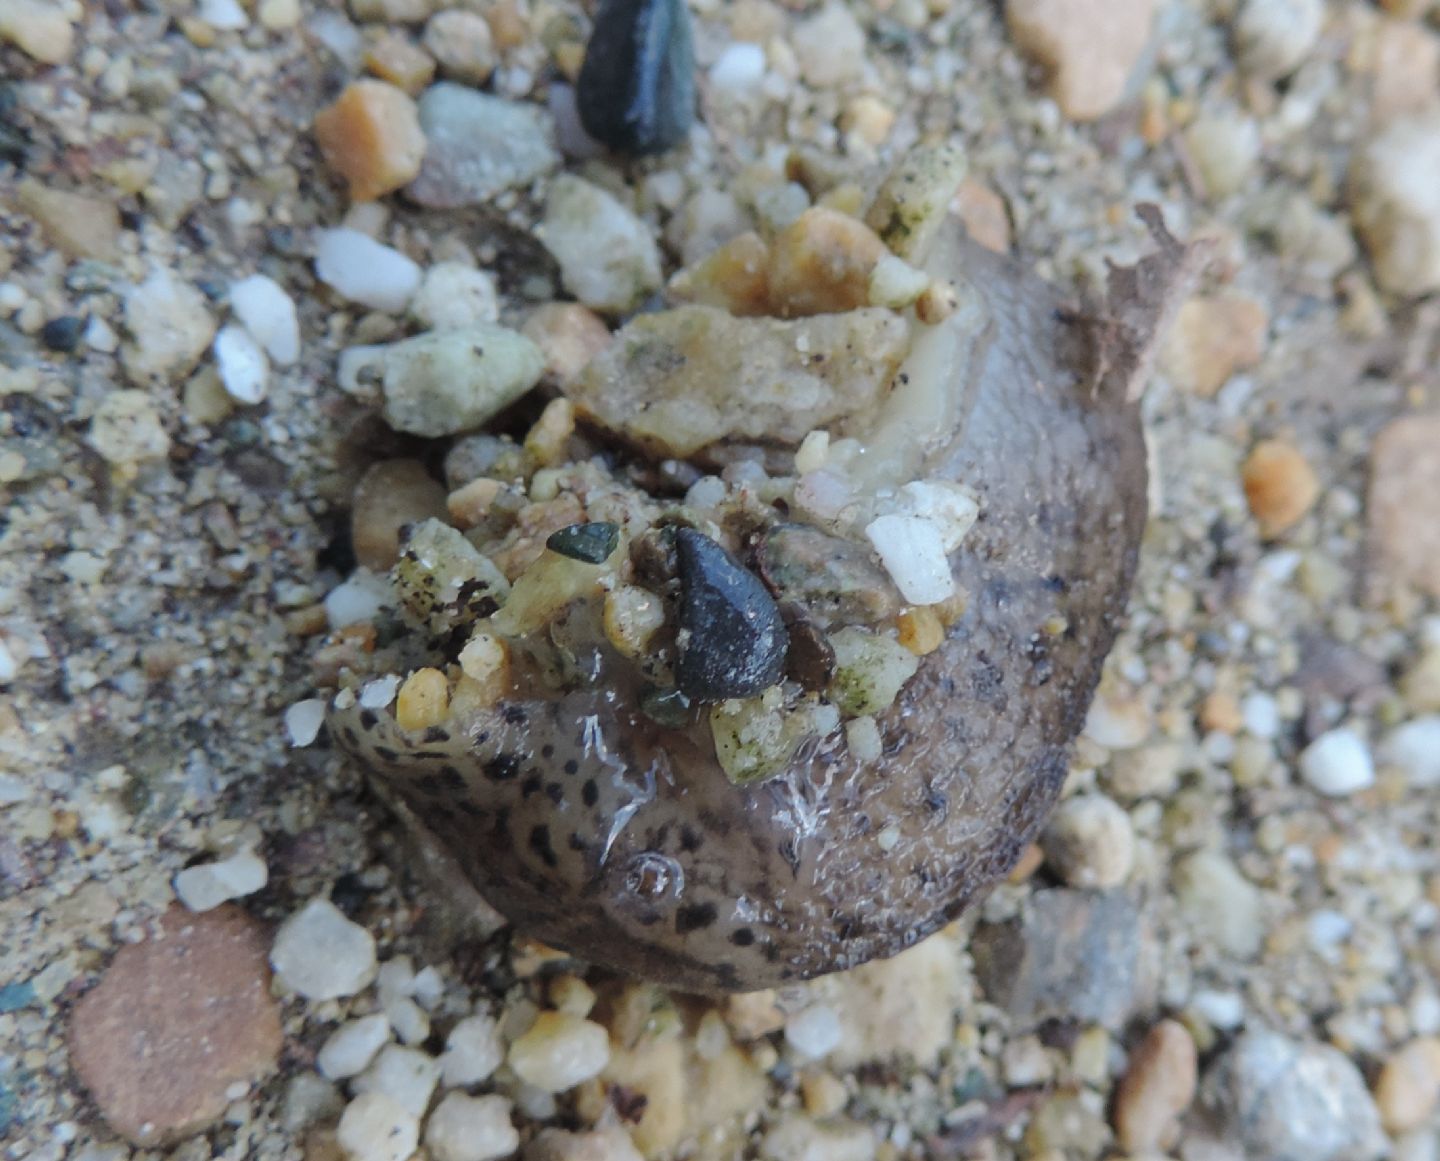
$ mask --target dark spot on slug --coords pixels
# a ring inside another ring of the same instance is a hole
[[[532,828],[528,841],[530,849],[548,866],[553,868],[559,863],[551,842],[550,828],[546,825],[542,824]]]
[[[502,754],[483,764],[482,769],[485,777],[491,781],[500,782],[510,781],[518,776],[522,764],[520,758],[513,754]]]
[[[686,935],[714,924],[718,916],[718,910],[715,904],[707,902],[699,904],[687,904],[676,910],[675,929],[678,935]]]

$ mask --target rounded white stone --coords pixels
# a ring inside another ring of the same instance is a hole
[[[298,317],[294,301],[277,282],[263,274],[255,274],[232,284],[230,291],[231,308],[237,318],[264,349],[269,358],[278,366],[290,366],[298,360],[300,353],[300,337]]]
[[[384,1046],[369,1067],[355,1079],[354,1088],[357,1093],[373,1092],[382,1093],[416,1118],[422,1117],[439,1082],[440,1066],[436,1059],[423,1052],[394,1044]]]
[[[885,568],[907,602],[919,606],[935,604],[945,601],[954,594],[954,583],[940,527],[934,521],[913,516],[886,515],[878,517],[866,526],[865,532]]]
[[[1384,739],[1380,748],[1381,760],[1388,765],[1394,766],[1404,774],[1409,785],[1416,789],[1431,789],[1440,785],[1440,715],[1427,715],[1408,722],[1392,730]]]
[[[788,1018],[784,1030],[785,1041],[802,1057],[814,1060],[826,1055],[840,1044],[842,1031],[838,1015],[832,1007],[817,1003]]]
[[[251,851],[245,851],[220,861],[194,865],[183,870],[175,877],[174,886],[177,897],[192,912],[207,911],[231,900],[248,896],[263,888],[268,880],[268,869],[264,860]]]
[[[609,1061],[610,1051],[608,1034],[603,1026],[567,1013],[548,1011],[541,1013],[528,1031],[511,1045],[508,1058],[510,1066],[522,1081],[550,1093],[564,1092],[598,1075]]]
[[[284,724],[287,736],[292,747],[300,748],[312,745],[318,736],[325,718],[325,702],[320,699],[306,699],[292,705],[285,711]]]
[[[227,325],[220,330],[215,339],[213,347],[221,383],[230,397],[243,404],[257,404],[266,397],[269,373],[268,361],[263,350],[247,330],[237,325]]]
[[[457,1092],[446,1095],[428,1119],[424,1141],[435,1161],[496,1161],[513,1153],[519,1146],[519,1135],[511,1121],[511,1101],[496,1095],[473,1097]]]
[[[432,330],[456,330],[469,328],[479,323],[493,323],[499,319],[499,303],[494,280],[487,272],[456,262],[442,262],[426,270],[419,289],[410,304],[410,312],[422,325]]]
[[[332,1080],[347,1079],[363,1072],[390,1038],[390,1026],[384,1014],[374,1013],[349,1022],[337,1029],[326,1041],[317,1054],[316,1067],[322,1075]]]
[[[462,1019],[451,1031],[440,1059],[443,1083],[448,1087],[466,1087],[477,1084],[489,1078],[504,1060],[504,1049],[497,1022],[487,1014],[481,1013]]]
[[[398,313],[404,309],[420,285],[422,269],[407,256],[352,229],[342,227],[319,231],[316,241],[315,269],[318,277],[344,297],[379,311]]]
[[[1298,766],[1301,776],[1307,784],[1320,793],[1334,797],[1347,796],[1375,784],[1374,761],[1364,740],[1352,730],[1343,728],[1329,731],[1317,738],[1300,754]]]

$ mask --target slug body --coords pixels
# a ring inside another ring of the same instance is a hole
[[[340,709],[330,719],[335,740],[394,788],[460,862],[488,900],[530,934],[596,963],[686,990],[714,993],[771,987],[896,953],[945,925],[1014,865],[1052,807],[1127,600],[1146,514],[1146,461],[1135,388],[1155,328],[1126,323],[1127,310],[1156,322],[1161,311],[1134,270],[1137,299],[1105,323],[1079,321],[1064,311],[1055,291],[1013,264],[968,242],[952,220],[929,249],[927,270],[973,287],[973,308],[929,331],[941,339],[950,410],[946,430],[891,424],[890,441],[932,478],[962,481],[978,494],[981,516],[951,564],[969,605],[878,721],[880,759],[860,762],[839,729],[805,743],[779,776],[744,786],[725,775],[697,706],[681,724],[662,724],[641,709],[646,690],[630,668],[608,664],[599,649],[589,684],[554,695],[513,697],[421,732],[401,730],[388,710]]]

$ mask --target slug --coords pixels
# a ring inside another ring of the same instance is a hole
[[[398,793],[492,903],[526,933],[596,964],[684,990],[714,994],[771,987],[896,954],[948,923],[1009,871],[1049,813],[1127,602],[1146,513],[1146,459],[1138,405],[1156,332],[1175,298],[1187,254],[1149,211],[1160,252],[1112,274],[1108,304],[1091,316],[1069,311],[1057,292],[1010,260],[972,244],[953,215],[930,213],[924,231],[886,240],[932,283],[954,287],[953,309],[935,325],[873,307],[796,319],[736,319],[701,305],[634,319],[568,392],[581,417],[611,447],[567,476],[581,517],[552,532],[512,526],[492,560],[473,548],[488,532],[432,526],[415,533],[397,571],[422,570],[414,619],[453,686],[440,712],[403,728],[403,707],[350,691],[337,698],[328,723],[337,744]],[[780,350],[775,380],[794,395],[775,412],[745,383],[691,415],[677,393],[689,362],[654,336],[682,345],[708,326],[739,327],[751,354]],[[945,544],[940,573],[920,571],[934,527],[898,501],[921,495],[971,504],[963,540]],[[818,368],[792,352],[835,325],[864,326],[867,346]],[[714,475],[694,484],[684,502],[636,485],[678,471],[676,449]],[[881,391],[846,396],[845,375],[879,367]],[[701,503],[722,477],[736,482],[723,502]],[[826,504],[824,488],[839,486],[851,505]],[[874,531],[888,513],[900,542]]]

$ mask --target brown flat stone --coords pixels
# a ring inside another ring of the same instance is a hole
[[[235,906],[193,915],[177,905],[162,916],[159,935],[118,952],[99,984],[75,1005],[68,1045],[73,1066],[110,1128],[141,1147],[163,1146],[200,1132],[218,1119],[229,1103],[231,1086],[250,1085],[274,1070],[283,1038],[277,1004],[269,993],[268,941],[261,927]]]

